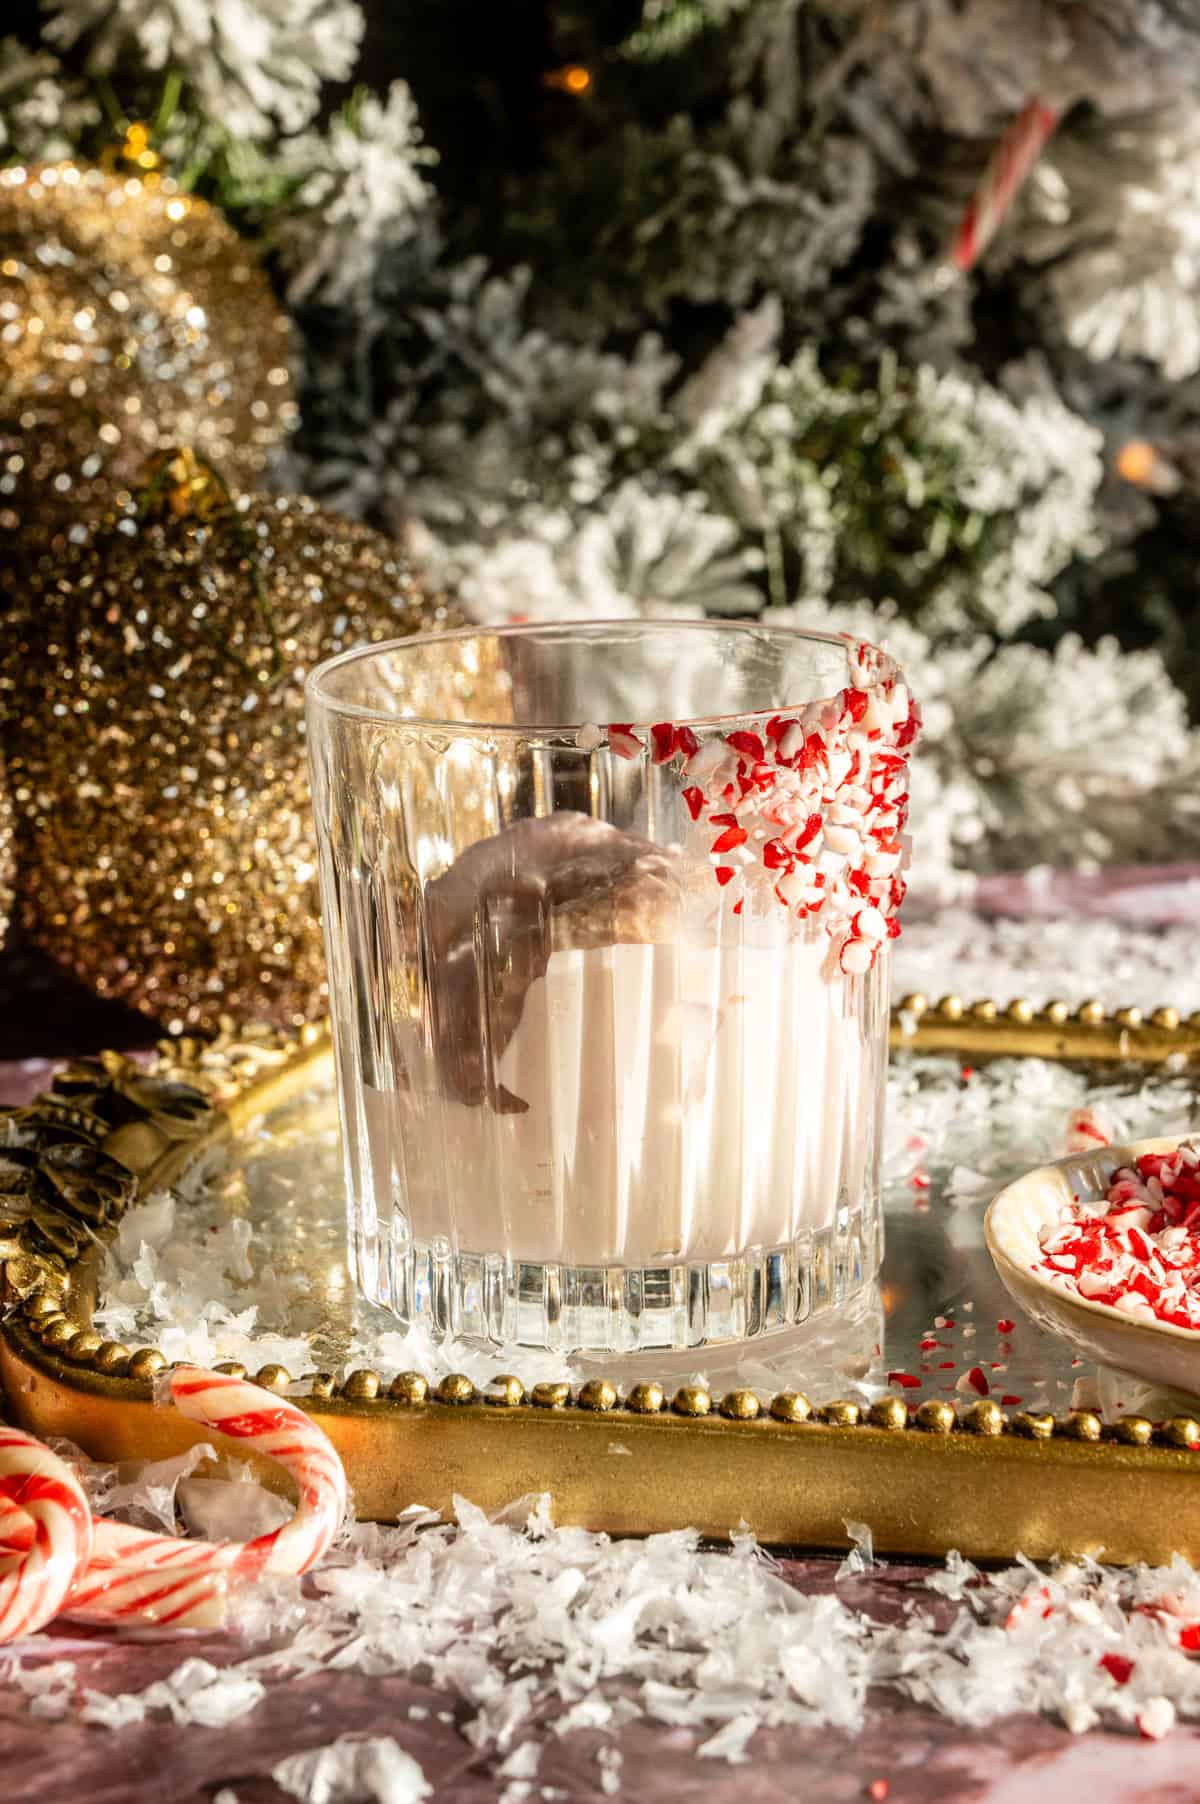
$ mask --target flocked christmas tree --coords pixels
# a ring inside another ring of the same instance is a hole
[[[601,0],[481,8],[471,0],[407,0],[364,18],[355,0],[53,0],[0,50],[0,153],[10,160],[105,155],[139,121],[154,154],[261,244],[304,343],[300,429],[275,480],[391,531],[480,618],[704,610],[866,630],[891,641],[926,703],[925,751],[918,772],[926,872],[1088,857],[1176,856],[1200,842],[1200,823],[1180,801],[1200,760],[1187,706],[1200,704],[1200,669],[1189,628],[1200,535],[1200,0]],[[383,72],[375,92],[350,83]]]

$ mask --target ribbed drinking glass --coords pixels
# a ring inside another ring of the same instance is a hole
[[[365,1295],[435,1334],[573,1350],[683,1348],[768,1335],[845,1302],[877,1272],[881,1253],[879,1170],[888,1034],[888,951],[905,885],[908,754],[919,720],[898,670],[884,654],[859,641],[751,624],[656,621],[471,629],[372,646],[331,660],[309,678],[309,736],[347,1182],[352,1270]]]

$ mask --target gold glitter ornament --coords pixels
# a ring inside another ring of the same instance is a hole
[[[29,561],[43,555],[52,536],[120,497],[155,451],[186,441],[212,459],[240,486],[249,482],[296,419],[289,367],[290,329],[251,250],[214,208],[159,178],[67,164],[0,169],[0,591],[18,593]]]
[[[20,627],[8,634],[0,663],[0,709],[23,845],[21,899],[34,938],[101,995],[125,1000],[171,1029],[212,1029],[222,1017],[297,1023],[323,1012],[324,971],[304,735],[303,682],[316,662],[350,646],[460,624],[445,604],[425,595],[391,541],[322,512],[310,499],[243,497],[236,501],[183,458],[155,482],[148,512],[127,507],[65,546],[57,567],[33,571]]]

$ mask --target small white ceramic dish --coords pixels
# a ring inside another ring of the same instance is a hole
[[[1194,1135],[1144,1140],[1072,1156],[1033,1170],[1002,1190],[991,1203],[985,1217],[985,1240],[1001,1280],[1011,1295],[1041,1327],[1062,1337],[1099,1364],[1135,1375],[1151,1384],[1200,1397],[1200,1332],[1171,1325],[1135,1321],[1109,1305],[1059,1290],[1033,1269],[1040,1259],[1039,1230],[1048,1223],[1058,1223],[1064,1203],[1103,1197],[1114,1173],[1144,1153],[1167,1153]]]

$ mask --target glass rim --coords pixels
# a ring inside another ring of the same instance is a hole
[[[400,715],[381,708],[331,695],[326,686],[329,677],[346,665],[408,650],[481,638],[522,638],[557,633],[599,637],[616,629],[658,633],[699,632],[766,637],[841,648],[848,660],[851,646],[861,646],[874,653],[897,680],[903,680],[899,665],[884,648],[858,635],[829,632],[772,622],[695,618],[685,619],[624,617],[599,619],[530,621],[501,625],[475,624],[429,633],[418,633],[358,646],[321,661],[305,678],[305,698],[331,714],[384,726],[432,729],[462,735],[529,738],[544,735],[573,735],[589,723],[584,721],[554,722],[494,723],[420,715]],[[720,728],[732,722],[768,720],[782,712],[799,709],[825,697],[814,697],[807,701],[784,702],[733,713],[679,716],[675,724],[703,728]]]

